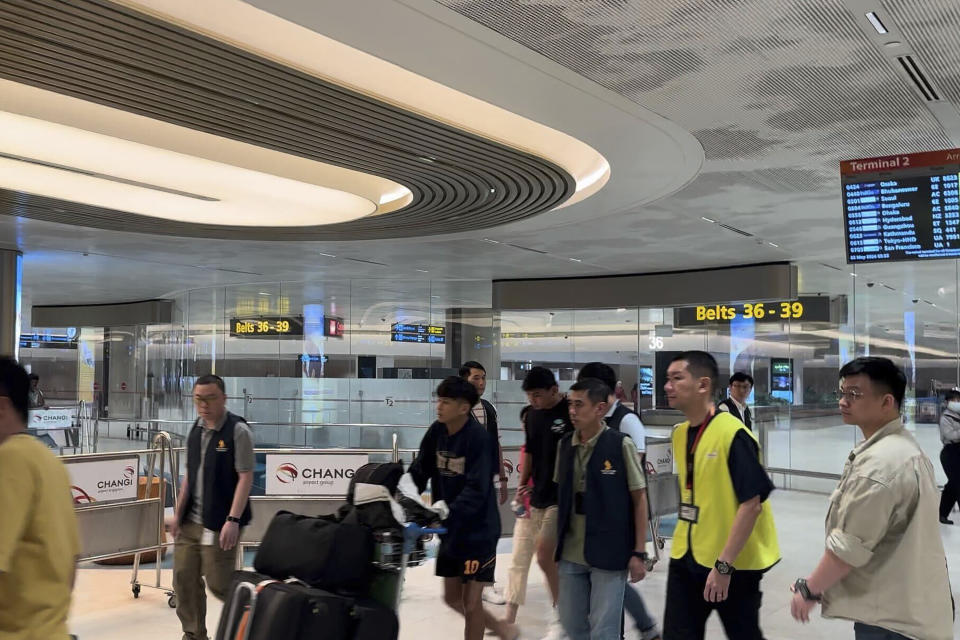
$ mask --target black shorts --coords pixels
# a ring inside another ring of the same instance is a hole
[[[481,557],[475,558],[457,558],[445,553],[441,549],[436,559],[436,576],[448,578],[460,578],[462,582],[473,581],[484,583],[493,583],[495,579],[496,554],[494,554],[486,558]]]

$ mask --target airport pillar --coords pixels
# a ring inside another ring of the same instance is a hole
[[[22,253],[15,250],[0,249],[0,355],[10,355],[16,358],[18,354],[21,317],[22,265]]]

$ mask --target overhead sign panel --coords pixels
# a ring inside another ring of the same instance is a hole
[[[830,322],[830,298],[826,296],[805,296],[794,300],[734,303],[714,305],[700,305],[693,307],[684,307],[676,310],[675,327],[692,327],[707,324],[728,324],[733,321],[743,319],[764,323],[792,321],[813,322]]]
[[[841,176],[847,259],[848,263],[960,258],[960,149],[939,151],[841,162]]]
[[[391,328],[391,341],[396,342],[405,342],[431,344],[445,344],[445,327],[441,326],[416,324],[394,323]]]
[[[260,316],[248,318],[232,318],[230,322],[230,336],[241,338],[277,337],[279,336],[303,337],[303,316]]]

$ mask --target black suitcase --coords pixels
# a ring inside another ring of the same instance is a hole
[[[352,632],[351,640],[397,640],[399,633],[399,622],[396,612],[380,603],[369,599],[359,599],[354,603],[353,614],[355,622]]]
[[[223,612],[216,636],[218,640],[352,640],[356,617],[353,598],[334,594],[299,583],[262,580],[263,575],[250,572],[237,572],[235,582]]]
[[[360,594],[370,583],[374,550],[373,532],[368,528],[359,524],[339,523],[333,516],[313,517],[279,511],[269,525],[254,560],[254,567],[257,572],[282,580],[293,577],[317,588]]]
[[[398,462],[378,462],[366,464],[357,469],[349,484],[347,498],[348,503],[353,503],[355,483],[362,483],[379,485],[387,487],[391,495],[395,494],[399,483],[404,471],[403,464]]]

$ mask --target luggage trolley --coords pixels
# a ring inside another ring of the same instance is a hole
[[[434,528],[422,527],[410,522],[403,526],[399,533],[395,530],[386,530],[375,532],[375,551],[373,565],[377,570],[370,589],[370,597],[398,613],[406,568],[424,565],[428,556],[423,541],[433,535],[442,535],[448,531],[444,528]]]
[[[679,504],[679,488],[677,476],[671,473],[657,473],[653,464],[649,462],[645,462],[647,485],[647,492],[648,518],[651,538],[654,543],[654,558],[647,561],[647,567],[649,571],[660,560],[661,552],[665,546],[665,538],[660,533],[661,518],[665,515],[670,515],[678,512]]]

